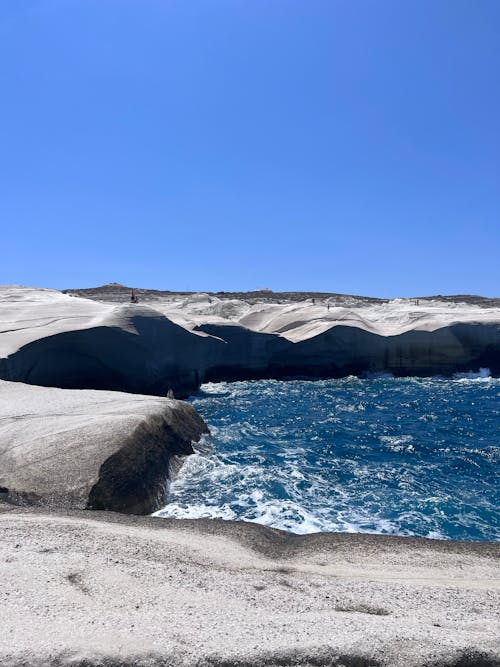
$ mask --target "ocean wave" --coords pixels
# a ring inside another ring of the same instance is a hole
[[[499,539],[497,507],[500,503],[496,481],[500,453],[498,400],[500,381],[486,379],[485,370],[476,378],[388,378],[282,382],[273,380],[205,385],[193,402],[212,430],[212,449],[203,448],[187,459],[176,480],[170,485],[168,501],[158,516],[185,518],[206,517],[252,521],[298,533],[325,531],[363,532],[474,540]]]
[[[491,378],[491,372],[489,368],[484,368],[480,367],[478,372],[472,371],[465,372],[459,373],[455,373],[452,378],[459,381],[466,380],[470,380],[489,381]]]

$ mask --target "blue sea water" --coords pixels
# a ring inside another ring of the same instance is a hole
[[[192,402],[211,428],[212,443],[187,459],[177,479],[171,485],[166,506],[158,515],[184,518],[205,517],[248,520],[299,533],[322,531],[366,532],[467,540],[499,540],[500,380],[486,377],[484,373],[451,379],[391,378],[358,379],[353,377],[323,381],[266,381],[206,384]]]

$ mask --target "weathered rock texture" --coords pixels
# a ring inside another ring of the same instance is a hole
[[[162,506],[172,458],[193,453],[192,442],[197,442],[209,429],[190,404],[170,399],[103,391],[54,389],[0,381],[0,490],[3,497],[17,503],[76,508],[103,509],[140,514],[153,512]]]
[[[103,389],[165,396],[170,387],[178,398],[187,395],[199,386],[207,360],[214,356],[225,343],[202,333],[192,332],[176,324],[157,311],[142,305],[125,304],[116,306],[68,296],[52,290],[36,290],[28,288],[2,288],[0,304],[0,378],[59,388],[80,388]]]
[[[0,664],[4,667],[105,667],[205,667],[324,666],[363,667],[492,667],[500,663],[499,626],[500,593],[498,544],[461,543],[370,535],[330,534],[295,536],[254,524],[216,521],[179,521],[98,513],[70,512],[58,515],[10,508],[3,514],[0,502]]]
[[[233,380],[255,378],[281,378],[290,376],[339,377],[351,374],[390,372],[396,375],[444,375],[487,367],[495,375],[500,375],[500,308],[495,300],[474,298],[472,303],[446,300],[395,300],[391,302],[339,296],[311,301],[274,303],[252,297],[252,301],[199,294],[170,296],[142,293],[140,305],[125,303],[123,290],[108,285],[109,289],[91,291],[93,300],[49,290],[14,287],[0,288],[0,378],[47,386],[108,389],[164,396],[171,387],[179,398],[194,392],[203,381]]]

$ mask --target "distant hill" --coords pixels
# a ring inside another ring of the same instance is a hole
[[[229,291],[213,292],[202,292],[223,299],[237,299],[251,304],[257,302],[281,303],[288,302],[299,302],[314,299],[321,301],[329,301],[333,304],[343,305],[347,304],[351,305],[378,304],[388,303],[391,299],[386,299],[374,297],[324,292],[274,292],[268,289],[262,289],[248,292],[233,292]],[[100,286],[87,288],[63,289],[63,293],[77,295],[82,297],[101,301],[120,302],[128,301],[133,290],[141,302],[152,301],[167,297],[185,297],[190,296],[199,292],[157,290],[126,286],[115,282]],[[443,295],[421,296],[412,297],[411,299],[421,301],[438,301],[452,303],[465,303],[485,307],[500,307],[500,298],[492,298],[466,294],[464,295]]]

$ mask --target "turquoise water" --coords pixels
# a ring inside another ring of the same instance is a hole
[[[454,379],[381,378],[367,379],[350,378],[324,381],[267,381],[207,384],[192,401],[212,430],[212,446],[187,459],[178,479],[170,487],[167,506],[158,514],[176,517],[214,517],[252,521],[300,533],[323,531],[367,532],[468,540],[499,540],[500,379],[468,376]]]

